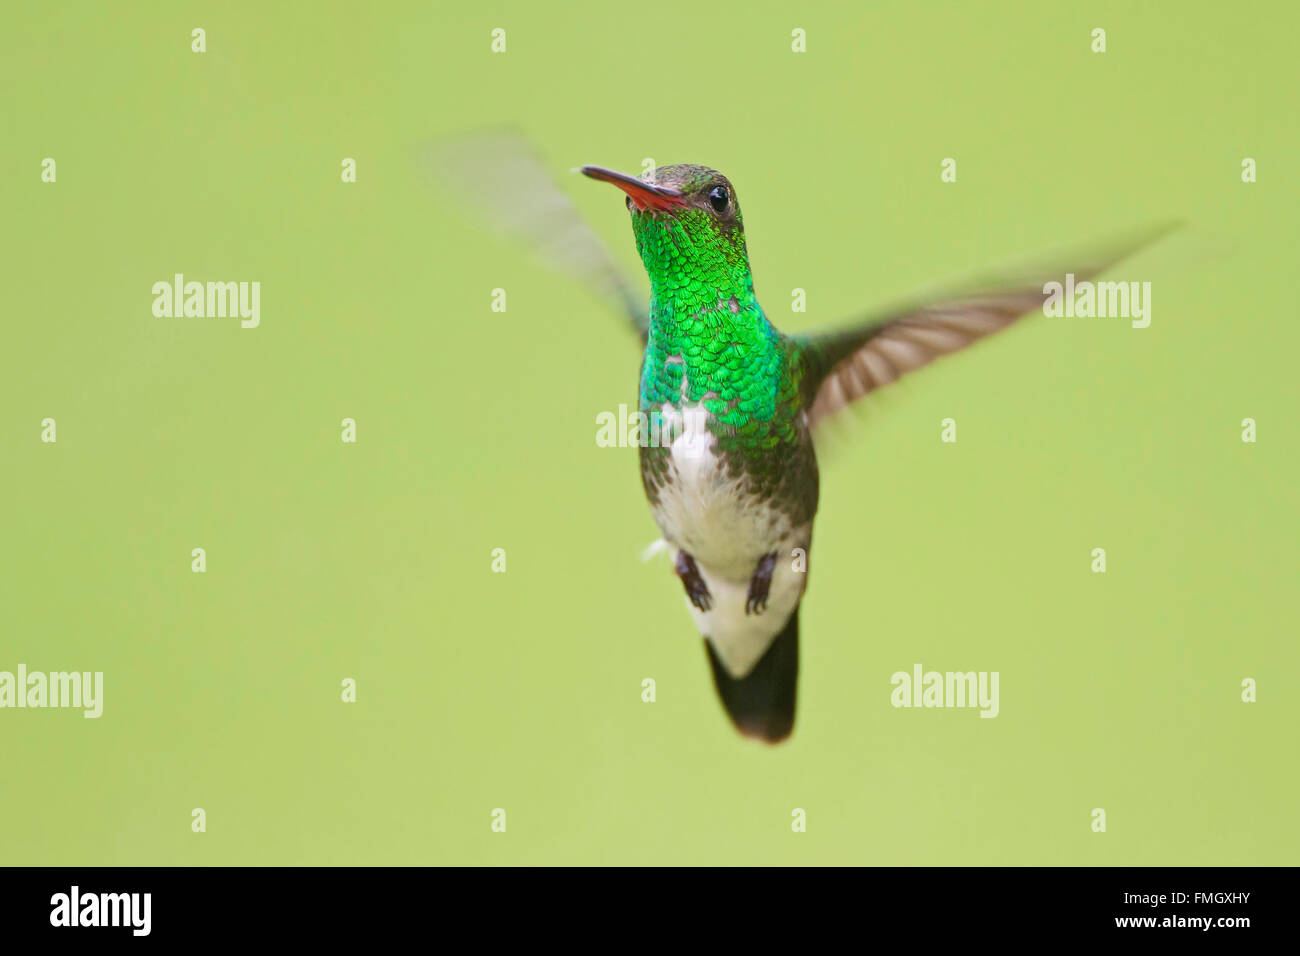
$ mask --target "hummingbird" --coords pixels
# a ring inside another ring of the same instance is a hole
[[[756,297],[741,209],[735,188],[723,173],[701,164],[657,166],[653,178],[640,178],[597,166],[582,166],[582,174],[623,190],[637,249],[650,282],[650,301],[643,328],[644,352],[639,385],[639,411],[659,419],[661,440],[640,445],[640,472],[646,499],[672,556],[691,615],[704,641],[718,694],[735,727],[744,735],[774,743],[786,739],[794,728],[799,662],[799,610],[807,587],[813,526],[819,499],[819,472],[813,433],[821,421],[865,395],[938,358],[961,349],[1042,307],[1048,291],[1038,279],[951,300],[917,305],[824,334],[787,336],[773,325]],[[1099,266],[1080,261],[1074,275],[1091,276]]]
[[[1043,309],[1048,282],[1063,278],[1065,269],[1031,269],[986,280],[961,293],[917,298],[826,332],[788,335],[775,328],[756,296],[739,199],[731,180],[714,168],[696,164],[663,165],[640,177],[597,166],[582,166],[581,174],[621,189],[651,291],[647,307],[559,192],[547,189],[540,165],[508,137],[460,152],[458,165],[480,182],[482,202],[499,206],[495,217],[547,249],[555,264],[617,295],[643,347],[637,402],[658,440],[639,443],[642,487],[704,648],[718,696],[739,733],[772,744],[788,739],[794,729],[800,652],[799,612],[808,584],[813,527],[819,501],[819,468],[814,436],[822,422],[879,388]],[[1162,229],[1070,259],[1070,270],[1078,281],[1096,274],[1163,233]],[[481,161],[486,151],[497,158],[491,166]]]

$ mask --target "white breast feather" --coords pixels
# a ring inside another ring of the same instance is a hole
[[[808,527],[792,528],[788,519],[750,492],[746,478],[730,476],[714,453],[716,438],[707,430],[708,412],[701,403],[662,406],[663,434],[673,436],[668,480],[661,486],[654,514],[675,561],[680,549],[691,554],[713,598],[709,612],[701,611],[683,596],[699,630],[710,641],[729,673],[737,679],[748,674],[785,624],[804,591],[806,574],[796,570],[792,551],[807,541]],[[777,556],[766,609],[760,614],[746,614],[750,580],[761,557],[775,550]],[[685,399],[689,389],[683,376],[682,394]]]

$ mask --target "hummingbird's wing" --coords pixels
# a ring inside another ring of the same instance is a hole
[[[956,352],[1040,309],[1048,296],[1043,287],[1050,282],[1064,283],[1067,272],[1079,282],[1097,275],[1170,231],[1174,225],[1164,225],[1135,236],[1062,258],[1063,267],[1019,267],[966,284],[966,293],[922,297],[872,316],[853,328],[793,337],[804,360],[803,396],[812,426],[865,395],[942,356]]]
[[[605,297],[613,298],[625,313],[643,342],[646,337],[648,325],[647,296],[638,296],[624,272],[615,263],[604,244],[580,214],[570,198],[559,187],[525,137],[510,130],[495,130],[428,143],[420,150],[420,162],[438,193],[467,209],[468,215],[485,221],[498,234],[528,246],[553,269],[580,280]]]

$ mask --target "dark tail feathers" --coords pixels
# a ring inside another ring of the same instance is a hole
[[[748,675],[740,679],[732,678],[709,642],[705,643],[718,693],[733,723],[742,734],[776,744],[792,733],[795,718],[798,665],[798,608],[795,608],[783,629]]]

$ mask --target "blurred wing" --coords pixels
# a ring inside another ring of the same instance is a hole
[[[1052,281],[1064,283],[1066,273],[1073,273],[1076,283],[1091,278],[1167,233],[1173,226],[1163,226],[1095,250],[1064,257],[1065,268],[1020,268],[1003,270],[999,275],[968,284],[968,288],[985,290],[915,301],[870,318],[861,325],[843,330],[795,337],[805,357],[805,401],[809,403],[812,426],[869,393],[939,358],[960,350],[1042,308],[1047,296],[1043,286]]]
[[[524,136],[506,129],[433,142],[422,148],[420,159],[436,190],[451,201],[467,208],[469,216],[482,219],[498,234],[529,246],[544,262],[561,273],[579,279],[599,293],[616,300],[643,341],[646,337],[648,314],[644,296],[637,296],[626,276],[609,255],[608,250],[548,172]]]

